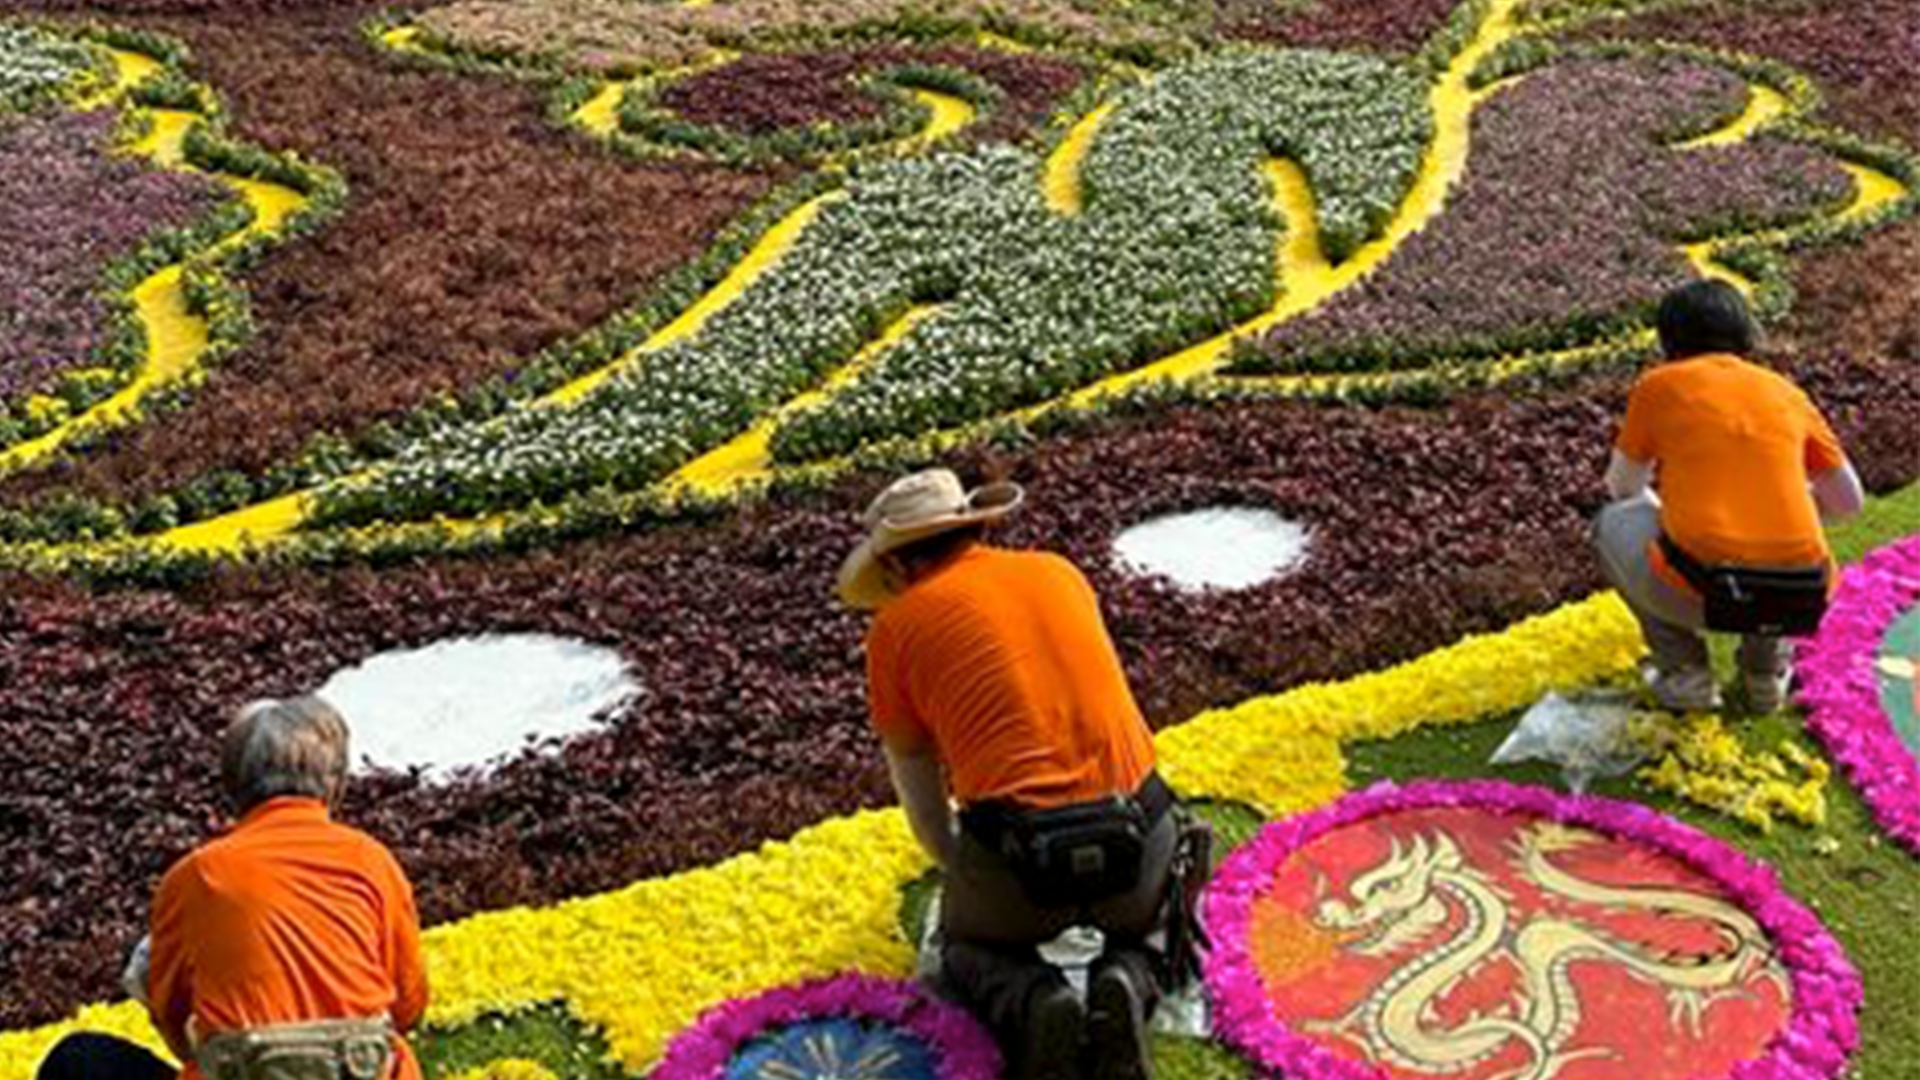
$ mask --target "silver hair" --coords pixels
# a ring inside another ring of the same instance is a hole
[[[309,696],[285,700],[264,699],[243,707],[225,733],[220,771],[225,792],[236,809],[242,812],[275,797],[298,796],[332,800],[344,781],[349,761],[349,732],[343,717],[329,704],[318,697]]]

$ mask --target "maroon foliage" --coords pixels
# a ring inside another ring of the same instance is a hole
[[[951,68],[972,73],[999,89],[1005,97],[969,135],[978,139],[1015,138],[1043,122],[1084,75],[1074,63],[1037,54],[1015,55],[980,49],[952,47],[929,48],[873,47],[854,51],[750,55],[678,81],[661,93],[660,104],[688,121],[747,135],[761,135],[818,124],[839,124],[876,116],[882,104],[859,86],[859,78],[906,66]]]

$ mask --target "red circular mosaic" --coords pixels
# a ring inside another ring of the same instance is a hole
[[[1669,1080],[1724,1075],[1738,1063],[1758,1057],[1787,1025],[1791,1006],[1788,977],[1765,930],[1711,879],[1643,845],[1535,817],[1468,808],[1425,808],[1381,814],[1323,834],[1289,856],[1249,911],[1247,949],[1277,1020],[1346,1058],[1371,1063],[1393,1077],[1477,1080]]]

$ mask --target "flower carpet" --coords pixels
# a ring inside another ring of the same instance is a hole
[[[525,636],[623,663],[632,680],[590,724],[511,746],[481,765],[364,767],[341,813],[394,847],[419,890],[435,994],[422,1056],[434,1077],[989,1080],[1000,1061],[976,1025],[907,982],[929,867],[897,815],[863,710],[858,622],[829,593],[865,500],[894,470],[934,462],[1028,487],[1006,542],[1061,550],[1088,571],[1177,793],[1231,842],[1207,907],[1214,1039],[1160,1038],[1161,1071],[1175,1077],[1888,1078],[1920,1069],[1920,1021],[1901,999],[1920,976],[1914,535],[1920,534],[1920,162],[1919,47],[1893,0],[1134,0],[690,0],[22,0],[0,15],[0,788],[0,1080],[25,1080],[58,1035],[82,1027],[154,1039],[115,981],[160,871],[218,826],[211,747],[226,710],[457,641]],[[1662,290],[1700,275],[1736,283],[1768,323],[1761,359],[1797,380],[1830,417],[1875,498],[1834,540],[1846,570],[1827,625],[1798,648],[1799,704],[1779,717],[1702,716],[1663,730],[1660,760],[1584,799],[1554,795],[1552,772],[1485,764],[1517,715],[1544,695],[1629,683],[1642,649],[1585,550],[1609,442]],[[1289,558],[1225,588],[1187,588],[1127,558],[1116,538],[1172,514],[1215,520],[1252,511],[1294,527]]]

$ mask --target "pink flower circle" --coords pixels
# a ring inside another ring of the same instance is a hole
[[[939,1080],[999,1080],[1002,1060],[990,1033],[966,1011],[931,995],[916,983],[850,974],[778,989],[716,1006],[673,1039],[651,1080],[722,1080],[735,1056],[752,1041],[792,1025],[826,1019],[848,1019],[891,1026],[923,1042],[935,1060]]]
[[[1858,1042],[1857,1016],[1862,1000],[1862,982],[1840,947],[1815,916],[1781,889],[1771,871],[1716,839],[1649,808],[1635,804],[1490,781],[1376,785],[1319,810],[1271,824],[1225,861],[1205,897],[1202,913],[1213,947],[1206,964],[1206,984],[1214,1005],[1216,1030],[1231,1044],[1260,1065],[1294,1080],[1390,1080],[1391,1074],[1381,1066],[1344,1056],[1277,1017],[1253,950],[1255,908],[1289,858],[1326,834],[1382,815],[1457,808],[1539,818],[1631,842],[1673,860],[1708,880],[1755,921],[1771,940],[1791,985],[1791,1013],[1760,1056],[1735,1065],[1723,1080],[1825,1080],[1841,1073]]]
[[[1920,535],[1879,549],[1845,570],[1819,631],[1797,648],[1798,699],[1807,709],[1807,725],[1841,766],[1882,825],[1903,847],[1920,854],[1920,764],[1897,735],[1884,707],[1876,664],[1879,647],[1893,623],[1920,600]]]

